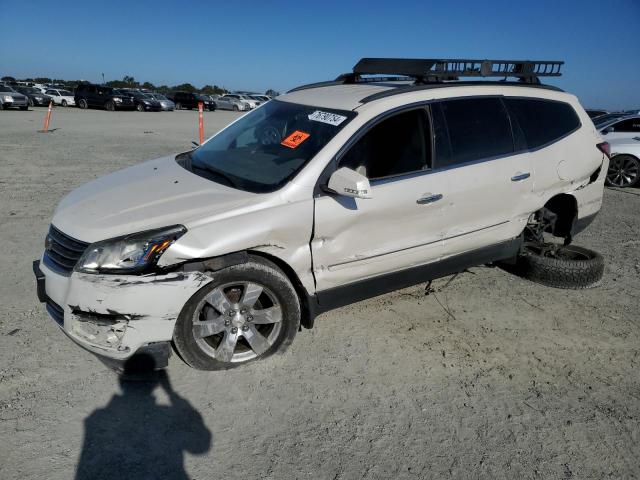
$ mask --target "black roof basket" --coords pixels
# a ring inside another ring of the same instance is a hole
[[[339,76],[337,80],[346,83],[358,83],[366,80],[361,77],[365,75],[394,75],[413,78],[416,84],[435,83],[444,81],[457,80],[461,77],[516,77],[521,82],[533,84],[540,84],[539,77],[556,77],[561,75],[560,70],[564,61],[501,60],[437,59],[405,59],[383,58],[362,58],[353,68],[353,72]]]

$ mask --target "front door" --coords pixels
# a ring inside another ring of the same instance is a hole
[[[441,200],[447,196],[448,172],[432,172],[431,167],[432,154],[429,116],[426,108],[415,108],[386,118],[362,133],[359,139],[337,163],[337,167],[348,167],[368,177],[371,183],[372,199],[357,199],[337,195],[323,194],[315,199],[315,218],[314,237],[311,243],[315,278],[318,292],[437,260],[442,256],[442,237],[447,223],[445,202]]]

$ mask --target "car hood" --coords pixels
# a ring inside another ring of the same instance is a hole
[[[224,214],[228,214],[231,210],[259,202],[261,196],[222,185],[194,174],[177,164],[174,155],[150,161],[101,177],[78,188],[66,196],[57,207],[52,222],[59,230],[79,240],[93,242],[150,229],[182,224],[189,228],[191,223]]]

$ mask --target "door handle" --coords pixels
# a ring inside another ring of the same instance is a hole
[[[530,177],[530,173],[529,172],[526,172],[522,173],[518,173],[512,177],[511,176],[511,181],[516,182],[524,180]]]
[[[440,194],[432,194],[419,198],[416,202],[416,203],[421,205],[433,203],[442,199],[444,195]]]

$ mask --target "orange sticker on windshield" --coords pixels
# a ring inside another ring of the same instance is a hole
[[[310,137],[310,134],[297,130],[282,141],[281,144],[282,145],[292,149],[296,148],[307,139]]]

